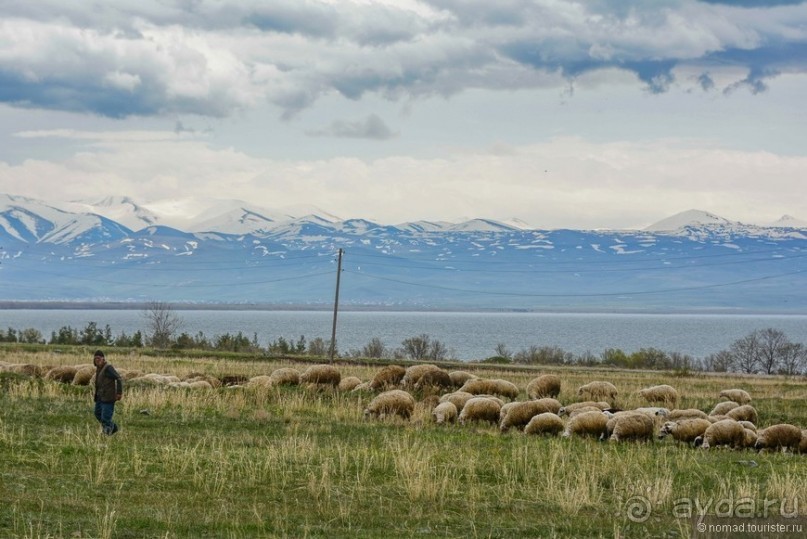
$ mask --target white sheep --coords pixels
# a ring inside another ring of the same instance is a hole
[[[608,439],[615,442],[619,441],[632,439],[637,440],[651,440],[654,433],[655,427],[653,417],[645,413],[636,411],[618,412],[606,424],[606,431],[601,435],[601,439]]]
[[[587,398],[591,400],[599,399],[609,401],[612,405],[618,394],[617,388],[612,383],[603,381],[593,381],[578,388],[578,396],[582,398]]]
[[[62,383],[71,384],[78,370],[75,366],[59,366],[48,370],[44,376],[45,379],[54,380]]]
[[[755,424],[749,421],[741,420],[737,421],[745,428],[751,430],[755,432],[758,430]]]
[[[341,379],[338,388],[340,391],[347,392],[351,391],[361,384],[362,384],[362,380],[355,376],[348,376]]]
[[[712,424],[709,420],[702,418],[689,418],[676,421],[667,421],[660,430],[658,438],[662,439],[669,435],[678,442],[691,443],[698,437],[703,435]]]
[[[720,391],[719,398],[724,398],[742,405],[750,403],[752,399],[749,393],[744,390],[740,389],[728,389]]]
[[[601,410],[604,410],[610,408],[611,404],[603,401],[599,402],[591,401],[584,401],[582,402],[572,403],[561,407],[558,413],[559,416],[568,415],[577,409],[585,407],[595,407]]]
[[[759,431],[758,430],[756,443],[754,446],[756,450],[769,449],[782,449],[783,452],[790,448],[793,451],[798,451],[802,440],[802,432],[800,428],[789,424],[775,424]]]
[[[441,396],[439,401],[440,403],[447,402],[452,402],[458,410],[458,413],[461,412],[467,401],[474,397],[473,394],[461,391],[458,391]]]
[[[447,401],[438,404],[432,411],[432,416],[436,424],[454,423],[458,416],[458,411],[456,406],[451,401]]]
[[[299,380],[300,384],[310,384],[337,387],[341,380],[341,374],[334,366],[323,364],[309,366],[300,376]]]
[[[409,419],[414,411],[415,403],[414,397],[406,391],[395,389],[381,393],[372,400],[364,411],[364,417],[367,418],[377,417],[382,419],[388,416],[392,416],[397,415],[405,419]]]
[[[705,430],[703,435],[695,439],[694,443],[703,449],[707,449],[714,446],[731,446],[735,448],[743,448],[745,441],[745,429],[736,421],[732,419],[724,419],[712,424]]]
[[[526,388],[527,396],[531,399],[537,399],[547,397],[556,398],[559,394],[561,390],[561,380],[559,376],[552,374],[543,374],[533,379],[528,383]]]
[[[441,371],[442,369],[432,364],[418,364],[408,367],[405,372],[405,373],[400,382],[402,387],[413,388],[427,372],[436,371]]]
[[[525,427],[523,432],[527,435],[539,435],[541,434],[556,435],[563,431],[564,427],[563,420],[557,415],[549,412],[539,414],[533,417]]]
[[[75,375],[72,380],[72,385],[83,386],[87,386],[93,381],[96,373],[96,367],[93,365],[81,365],[77,370]],[[128,378],[122,373],[122,369],[118,369],[119,373],[124,380],[130,380],[133,378]]]
[[[799,453],[803,454],[807,454],[807,429],[803,429],[802,434],[801,441],[799,445]]]
[[[513,400],[517,398],[519,391],[518,387],[511,382],[500,379],[485,379],[480,378],[467,381],[459,390],[464,391],[475,395],[488,394],[493,394]]]
[[[502,407],[506,411],[504,416],[500,421],[500,428],[501,432],[505,432],[513,427],[522,428],[535,416],[542,413],[556,413],[560,407],[554,407],[553,403],[545,401],[554,401],[554,399],[542,399],[529,401],[509,403]]]
[[[727,412],[725,417],[740,421],[749,421],[752,423],[756,424],[758,420],[758,415],[756,409],[749,405],[741,405]]]
[[[577,415],[569,420],[562,435],[564,437],[569,437],[573,435],[593,436],[600,437],[605,433],[607,427],[608,417],[601,411],[591,411]]]
[[[740,406],[739,404],[733,401],[724,401],[726,402],[721,402],[715,405],[708,415],[711,416],[721,416],[727,414],[731,410]]]
[[[196,380],[188,383],[188,387],[193,390],[206,389],[212,389],[215,387],[211,383],[206,380]]]
[[[697,409],[677,409],[673,410],[670,410],[668,414],[666,415],[666,419],[670,421],[675,421],[683,419],[691,419],[696,418],[707,419],[708,415],[701,410]]]
[[[756,431],[748,428],[744,428],[744,437],[743,448],[754,448],[758,439],[758,435]]]
[[[501,404],[493,399],[485,397],[475,397],[468,400],[459,415],[459,421],[461,425],[471,421],[487,421],[495,424],[498,422]]]
[[[247,382],[247,387],[258,387],[269,388],[273,387],[273,381],[269,375],[260,375],[249,378]]]
[[[664,384],[648,387],[640,390],[638,394],[650,403],[662,403],[673,407],[677,404],[679,397],[677,390],[669,385]]]
[[[414,385],[415,389],[419,390],[436,389],[449,388],[454,387],[448,372],[441,369],[436,370],[429,370],[423,374],[420,378]]]

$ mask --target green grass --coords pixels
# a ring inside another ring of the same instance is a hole
[[[527,437],[516,431],[502,436],[494,426],[478,425],[438,427],[430,422],[428,411],[419,405],[411,421],[364,422],[361,411],[373,396],[320,392],[294,387],[268,390],[247,388],[192,392],[166,388],[131,388],[115,411],[123,431],[112,437],[103,437],[93,416],[90,390],[1,372],[0,376],[0,537],[170,537],[689,537],[691,524],[674,516],[677,500],[751,499],[761,506],[763,500],[795,500],[801,514],[807,514],[807,455],[704,450],[663,442],[610,444],[593,440]],[[573,402],[575,387],[589,380],[608,379],[621,390],[623,406],[641,405],[632,392],[651,383],[671,383],[686,397],[683,405],[711,409],[721,388],[742,386],[753,394],[762,426],[784,420],[807,427],[807,385],[802,381],[768,378],[675,377],[671,374],[553,369],[565,380],[561,401]],[[199,360],[136,357],[110,358],[118,366],[180,375],[189,370],[256,375],[293,363]],[[626,507],[636,495],[647,499],[652,513],[643,523],[630,520]],[[491,369],[487,375],[509,379],[523,389],[537,371]],[[23,355],[0,360],[46,364],[80,363],[83,358]],[[340,365],[343,374],[368,379],[377,367]]]

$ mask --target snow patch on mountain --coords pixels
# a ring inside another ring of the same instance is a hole
[[[657,222],[647,227],[643,230],[651,232],[671,232],[680,230],[687,227],[720,226],[731,225],[735,223],[711,213],[705,211],[692,209],[674,215]]]

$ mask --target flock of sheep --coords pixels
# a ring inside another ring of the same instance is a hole
[[[540,375],[529,382],[526,388],[527,400],[518,402],[519,388],[507,380],[481,378],[464,371],[447,371],[431,364],[420,364],[406,368],[395,365],[384,367],[368,382],[354,376],[344,377],[333,365],[312,365],[302,372],[290,367],[278,368],[267,376],[218,378],[200,373],[192,373],[183,379],[173,376],[118,369],[128,387],[145,385],[193,389],[210,389],[222,386],[235,387],[294,385],[325,386],[346,392],[371,392],[376,394],[364,411],[365,418],[382,418],[393,416],[409,419],[414,411],[416,402],[413,391],[425,395],[424,404],[432,408],[431,416],[436,424],[486,422],[497,424],[502,433],[515,428],[529,435],[589,436],[611,441],[636,440],[671,437],[675,440],[703,448],[726,446],[736,449],[751,448],[807,453],[807,430],[791,424],[775,424],[762,429],[757,428],[758,416],[746,391],[739,389],[722,390],[719,395],[724,401],[717,403],[709,413],[696,409],[678,409],[679,394],[674,387],[660,384],[637,392],[650,405],[632,410],[616,409],[617,388],[609,382],[595,381],[579,387],[577,392],[580,402],[564,405],[557,400],[561,387],[561,379],[555,374]],[[93,365],[64,366],[47,369],[34,365],[0,363],[0,371],[11,371],[77,385],[90,385],[96,371]]]

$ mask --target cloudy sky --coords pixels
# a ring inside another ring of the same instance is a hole
[[[692,207],[749,223],[771,223],[786,213],[807,220],[807,3],[795,1],[587,0],[113,0],[86,2],[0,0],[0,192],[49,200],[99,199],[109,195],[127,195],[142,203],[189,196],[237,199],[272,208],[308,203],[344,218],[361,217],[384,223],[478,217],[519,218],[538,228],[638,228]]]

